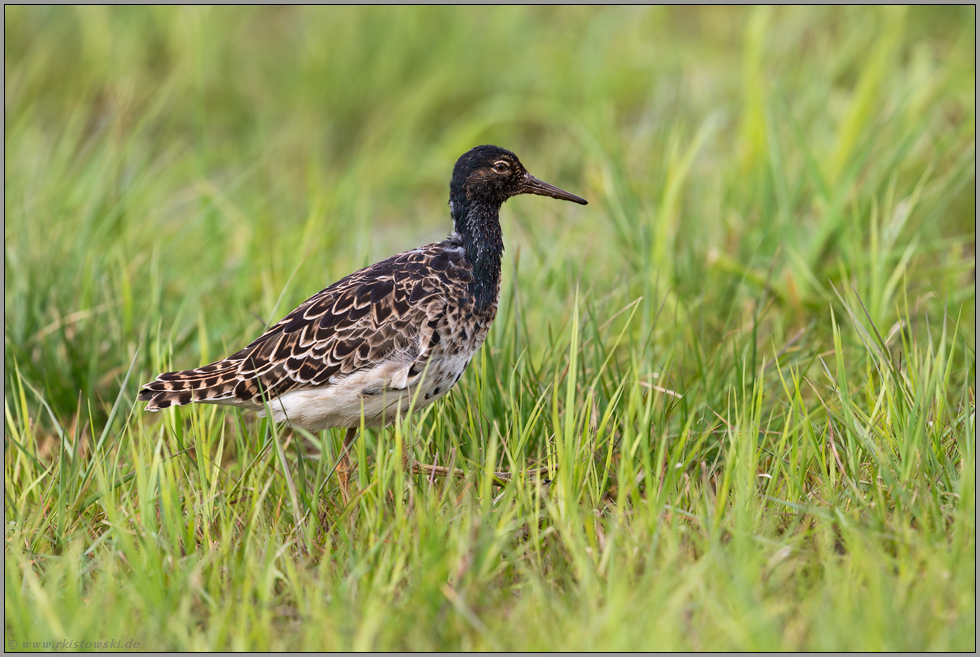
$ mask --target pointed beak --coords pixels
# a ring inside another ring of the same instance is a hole
[[[587,200],[572,194],[546,182],[540,180],[529,173],[527,173],[520,193],[540,195],[573,202],[583,205],[587,205]]]

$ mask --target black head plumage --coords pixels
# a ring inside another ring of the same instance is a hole
[[[495,145],[482,145],[472,149],[459,158],[454,168],[450,186],[450,202],[455,216],[457,208],[461,211],[471,205],[500,205],[513,196],[521,194],[536,194],[586,204],[586,200],[539,180],[530,174],[513,152]]]
[[[507,199],[520,194],[537,194],[586,205],[586,200],[539,180],[529,173],[514,153],[498,146],[484,145],[473,148],[459,158],[454,168],[450,186],[450,206],[456,236],[462,243],[475,278],[470,291],[475,297],[478,310],[495,303],[499,288],[501,257],[504,249],[499,220],[499,209]]]

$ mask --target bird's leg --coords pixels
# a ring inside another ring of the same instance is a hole
[[[351,497],[349,484],[350,474],[354,468],[349,453],[357,436],[357,428],[349,428],[346,433],[343,448],[338,462],[336,467],[336,471],[340,484],[343,501],[345,505],[349,502]]]
[[[409,473],[415,472],[415,467],[417,464],[412,455],[412,451],[410,446],[403,438],[402,445],[402,454],[403,468],[404,472]]]

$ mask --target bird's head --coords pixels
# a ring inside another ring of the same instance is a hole
[[[484,145],[472,149],[460,157],[454,168],[450,186],[450,203],[455,216],[458,210],[456,204],[470,205],[475,204],[493,204],[498,206],[511,197],[521,194],[536,194],[586,205],[586,200],[540,180],[529,173],[514,153],[496,146]]]

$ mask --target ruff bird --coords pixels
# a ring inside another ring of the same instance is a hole
[[[237,353],[196,369],[162,373],[140,389],[139,399],[147,402],[148,412],[191,403],[223,404],[256,411],[261,417],[270,412],[273,420],[315,432],[329,428],[347,428],[343,451],[336,467],[344,500],[349,500],[350,448],[360,426],[382,428],[411,411],[419,411],[446,394],[457,383],[487,335],[497,311],[504,246],[499,218],[501,204],[519,194],[541,195],[586,205],[588,201],[532,176],[512,151],[486,144],[472,149],[458,159],[451,175],[449,206],[454,229],[447,238],[394,256],[349,275],[318,292]],[[429,472],[443,469],[428,465]]]

